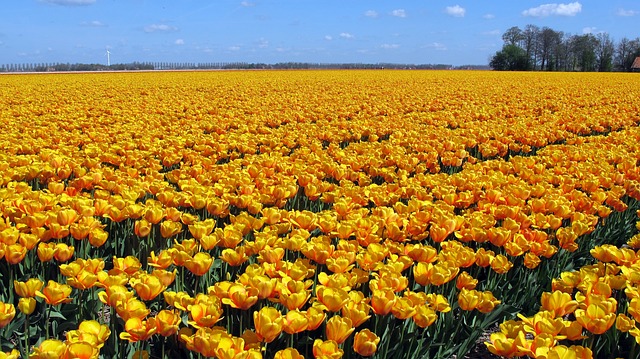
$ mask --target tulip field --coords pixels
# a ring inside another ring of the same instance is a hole
[[[288,358],[461,358],[479,350],[503,357],[558,358],[637,358],[640,353],[640,80],[639,74],[515,73],[451,71],[223,71],[0,75],[0,358],[214,358],[227,359]]]

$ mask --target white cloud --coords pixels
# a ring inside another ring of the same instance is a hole
[[[499,30],[489,30],[491,31],[486,31],[481,34],[489,36],[494,36],[501,35],[501,31]]]
[[[456,17],[464,17],[466,12],[466,9],[458,5],[454,5],[456,6],[447,6],[445,9],[445,13],[446,13],[451,16]]]
[[[384,49],[396,49],[400,47],[400,45],[398,44],[382,44],[380,47]]]
[[[324,38],[325,40],[329,41],[333,40],[333,37],[330,35],[325,35]]]
[[[182,39],[176,39],[174,43],[176,44],[174,45],[184,45],[185,43],[186,42]]]
[[[605,32],[601,30],[600,29],[599,31],[597,27],[585,27],[582,29],[582,33],[585,34],[597,34]]]
[[[391,12],[391,15],[396,17],[405,18],[407,15],[405,10],[403,9],[396,9]]]
[[[228,50],[235,51],[239,51],[241,49],[240,46],[232,46],[228,48],[230,49]]]
[[[376,11],[372,10],[369,10],[364,13],[364,16],[372,18],[376,18],[378,17],[378,13]]]
[[[355,36],[351,34],[346,32],[341,32],[339,36],[342,38],[347,39],[353,39],[354,37]]]
[[[100,21],[94,20],[95,21],[83,22],[82,24],[83,26],[96,27],[104,27],[107,25]]]
[[[629,17],[634,16],[640,13],[640,12],[633,10],[628,10],[621,8],[617,10],[616,15],[624,17]]]
[[[261,48],[267,48],[269,45],[269,41],[265,39],[260,39],[258,43],[258,47]]]
[[[443,44],[438,42],[434,42],[425,46],[426,48],[430,48],[434,49],[438,51],[446,51],[447,49],[447,47]]]
[[[544,4],[537,7],[531,8],[522,12],[522,16],[540,17],[553,16],[551,15],[560,16],[574,16],[581,12],[582,6],[580,2],[574,2],[566,4],[560,3],[561,4],[556,3]]]
[[[155,32],[170,32],[179,30],[176,27],[164,24],[151,24],[153,25],[149,25],[144,28],[144,31],[148,33]]]
[[[59,5],[66,6],[82,6],[94,4],[97,0],[39,0],[42,2]]]
[[[255,3],[248,1],[242,1],[240,4],[241,6],[246,7],[251,7],[255,6]]]
[[[486,19],[494,19],[495,17],[495,15],[493,14],[489,14],[491,13],[483,15],[483,18]]]

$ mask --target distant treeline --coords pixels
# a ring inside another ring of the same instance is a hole
[[[624,37],[616,42],[606,32],[590,33],[579,35],[557,31],[548,27],[540,27],[533,25],[527,25],[524,29],[514,26],[505,31],[502,36],[504,44],[501,50],[490,58],[490,67],[496,70],[541,71],[631,71],[635,58],[640,56],[640,37],[633,39]]]
[[[108,66],[100,64],[77,64],[62,63],[16,64],[0,65],[0,72],[52,72],[75,71],[119,71],[152,70],[209,70],[244,69],[248,70],[259,69],[428,69],[437,70],[460,69],[488,69],[488,66],[468,65],[454,67],[447,64],[407,64],[385,63],[370,64],[356,63],[334,63],[326,64],[320,63],[288,62],[272,64],[260,63],[231,62],[189,63],[169,62],[135,62],[127,64],[115,64]]]

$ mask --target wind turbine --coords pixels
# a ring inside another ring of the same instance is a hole
[[[110,66],[110,52],[108,48],[106,50],[107,62],[107,66]]]

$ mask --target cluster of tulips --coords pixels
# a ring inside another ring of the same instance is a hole
[[[612,315],[618,329],[637,338],[631,304],[625,317],[615,295],[623,290],[633,304],[634,253],[616,247],[600,246],[591,252],[601,263],[551,281],[585,247],[588,252],[593,231],[622,225],[640,198],[639,133],[638,79],[567,74],[540,74],[540,86],[521,79],[522,74],[411,72],[253,72],[12,76],[0,79],[0,92],[24,94],[0,99],[0,175],[0,270],[3,286],[0,292],[0,335],[6,357],[195,356],[224,358],[377,357],[463,354],[469,347],[441,341],[463,333],[473,339],[499,318],[505,307],[521,308],[506,288],[533,276],[545,279],[553,291],[542,294],[541,313],[504,323],[488,345],[492,352],[507,356],[551,357],[570,350],[582,357],[591,356],[612,342],[592,339],[608,330]],[[594,345],[565,346],[563,341],[594,340]],[[565,95],[560,101],[548,88],[561,89]],[[600,90],[585,93],[584,80]]]
[[[622,341],[624,337],[631,337],[632,348],[624,348],[631,359],[638,356],[637,346],[640,342],[640,328],[636,325],[640,318],[640,282],[638,242],[637,235],[629,241],[629,246],[621,248],[608,244],[598,246],[591,250],[592,256],[598,261],[594,264],[587,265],[573,271],[563,272],[560,277],[552,280],[552,292],[543,292],[540,299],[541,306],[539,311],[530,317],[519,315],[520,320],[508,320],[500,325],[500,331],[492,334],[486,345],[492,353],[508,358],[528,356],[532,358],[574,357],[579,358],[593,358],[595,353],[616,352],[616,346],[626,345],[630,340]]]

